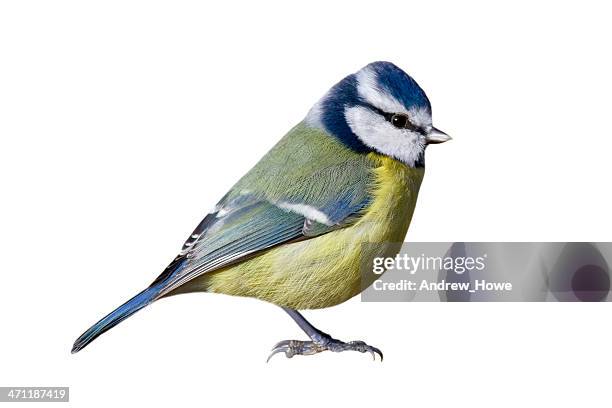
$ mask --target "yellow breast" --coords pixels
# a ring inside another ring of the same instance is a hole
[[[294,309],[308,309],[329,307],[343,302],[361,292],[360,266],[363,244],[375,244],[366,246],[373,256],[388,256],[397,252],[397,244],[389,247],[389,243],[403,242],[413,213],[424,170],[411,168],[395,160],[370,152],[371,158],[380,165],[374,170],[376,183],[372,193],[373,199],[361,218],[353,225],[311,239],[280,246],[242,263],[204,275],[193,283],[200,289],[193,289],[233,295],[254,297]]]

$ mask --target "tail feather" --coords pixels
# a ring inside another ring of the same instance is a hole
[[[85,347],[103,333],[109,330],[118,324],[154,301],[159,291],[157,287],[151,286],[135,296],[106,316],[99,321],[82,334],[75,342],[72,349],[72,353],[76,353]]]

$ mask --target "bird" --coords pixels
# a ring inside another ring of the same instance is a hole
[[[327,308],[347,301],[373,282],[363,282],[360,266],[364,259],[383,256],[395,256],[405,238],[415,207],[425,168],[425,153],[427,146],[448,141],[450,136],[433,126],[431,104],[425,93],[412,77],[391,62],[377,61],[367,65],[333,85],[309,110],[303,120],[296,125],[242,177],[203,219],[187,239],[178,255],[149,286],[94,324],[74,342],[72,353],[78,352],[103,333],[157,300],[184,293],[203,292],[252,297],[280,306],[306,334],[309,340],[284,340],[274,345],[268,359],[279,352],[290,358],[297,355],[312,355],[327,351],[333,352],[354,351],[384,358],[381,350],[362,341],[341,341],[313,326],[299,310]]]

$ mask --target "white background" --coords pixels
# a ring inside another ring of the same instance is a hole
[[[426,91],[433,105],[435,125],[453,135],[454,141],[427,149],[427,172],[407,241],[609,241],[612,224],[610,213],[610,96],[612,92],[609,12],[604,2],[420,2],[257,2],[3,1],[0,7],[0,170],[2,175],[0,317],[0,386],[70,385],[73,406],[332,406],[589,406],[608,403],[611,327],[609,304],[363,304],[357,298],[331,309],[305,312],[315,325],[345,340],[361,338],[383,349],[386,361],[373,363],[366,354],[348,353],[265,361],[269,348],[280,339],[305,337],[278,307],[255,300],[205,294],[182,296],[158,302],[109,332],[77,355],[69,355],[72,341],[91,324],[149,283],[173,257],[203,215],[308,109],[335,82],[373,60],[390,60],[409,72]]]

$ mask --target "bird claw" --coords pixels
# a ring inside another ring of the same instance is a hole
[[[362,353],[368,352],[372,355],[374,362],[376,359],[376,355],[379,355],[381,362],[383,361],[383,354],[381,350],[373,346],[371,346],[362,341],[352,341],[348,343],[351,347],[350,350],[358,351]]]
[[[375,361],[377,353],[380,357],[382,363],[383,359],[383,354],[380,349],[369,345],[362,341],[356,341],[344,342],[330,338],[321,342],[293,340],[285,340],[278,343],[272,348],[271,354],[267,357],[267,363],[275,354],[283,352],[287,358],[291,358],[296,355],[312,355],[327,350],[334,352],[340,352],[349,350],[353,351],[357,351],[362,353],[369,352]]]
[[[272,356],[278,353],[284,352],[287,358],[291,358],[295,355],[312,355],[320,352],[326,350],[326,348],[319,344],[312,341],[289,340],[285,340],[276,344],[272,349],[271,353],[268,357],[267,362],[272,358]]]

